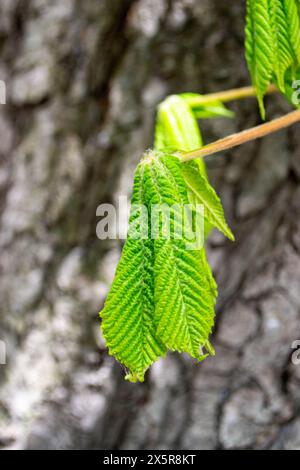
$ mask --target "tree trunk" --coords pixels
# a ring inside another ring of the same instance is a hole
[[[291,360],[293,342],[300,338],[300,208],[300,134],[297,126],[260,141],[208,159],[209,175],[222,199],[237,240],[233,245],[214,232],[208,242],[209,257],[218,281],[220,292],[214,340],[217,354],[200,365],[184,355],[171,354],[153,366],[144,384],[131,384],[124,381],[124,371],[108,354],[99,332],[98,312],[102,307],[122,248],[118,241],[99,241],[96,236],[96,207],[103,202],[117,202],[119,194],[130,196],[133,170],[144,150],[151,146],[156,105],[168,94],[189,91],[207,93],[247,85],[249,78],[243,55],[245,1],[193,0],[0,0],[0,77],[7,85],[7,105],[0,105],[0,251],[0,340],[6,344],[6,365],[0,365],[0,448],[47,449],[137,449],[300,448],[299,394],[300,370]],[[206,142],[259,123],[258,107],[254,98],[230,106],[236,111],[236,119],[199,122]],[[267,98],[267,118],[283,114],[290,108],[281,97]]]

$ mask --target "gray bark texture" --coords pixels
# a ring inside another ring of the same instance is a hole
[[[96,208],[100,203],[117,201],[119,195],[130,196],[133,171],[144,150],[151,146],[156,105],[169,94],[187,91],[208,93],[246,85],[250,82],[244,58],[244,25],[245,1],[192,0],[0,0],[0,78],[7,84],[7,104],[0,106],[0,339],[6,346],[7,365],[0,365],[0,449],[300,449],[300,367],[292,363],[292,343],[300,337],[300,134],[297,126],[262,140],[207,159],[210,178],[222,198],[227,216],[236,236],[234,245],[215,232],[208,240],[208,254],[218,282],[220,293],[213,341],[218,355],[199,364],[184,355],[171,354],[153,365],[144,384],[127,384],[121,366],[108,354],[99,332],[98,311],[103,307],[122,245],[116,241],[99,241],[96,236]],[[236,111],[236,120],[217,119],[200,123],[206,143],[260,122],[256,100],[250,99],[230,106]],[[269,119],[287,112],[291,108],[280,96],[272,96],[266,100]]]

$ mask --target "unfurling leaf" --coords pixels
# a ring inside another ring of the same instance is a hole
[[[185,352],[200,361],[214,352],[209,340],[214,322],[214,309],[217,293],[217,287],[206,259],[203,244],[191,246],[191,241],[197,238],[198,228],[194,222],[196,209],[190,205],[189,190],[195,192],[199,203],[202,203],[209,222],[233,238],[220,209],[220,202],[204,176],[201,176],[197,166],[181,163],[177,157],[164,152],[151,151],[144,156],[136,171],[128,236],[110,293],[101,314],[104,337],[111,354],[129,370],[127,378],[132,381],[143,381],[145,372],[158,357],[164,355],[167,349],[172,351]],[[153,214],[157,207],[172,208],[169,234],[165,233],[164,218],[158,218],[158,230],[153,237]],[[184,227],[180,226],[182,211],[185,206],[191,207],[192,217],[184,220]],[[145,210],[139,209],[136,204],[144,206]],[[141,218],[141,212],[147,216]],[[148,233],[145,237],[145,225]],[[203,183],[203,188],[198,187]]]
[[[155,333],[154,320],[154,290],[153,271],[154,257],[152,240],[143,236],[141,211],[136,205],[143,205],[143,191],[140,172],[140,167],[137,168],[132,199],[132,208],[129,223],[129,230],[128,235],[110,292],[107,298],[104,308],[101,313],[103,334],[110,353],[130,371],[128,379],[134,381],[138,380],[143,381],[145,370],[160,356],[165,354],[166,349]],[[133,225],[138,233],[131,233]]]

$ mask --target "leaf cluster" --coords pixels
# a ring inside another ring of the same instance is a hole
[[[291,101],[293,92],[293,83],[300,78],[300,4],[299,0],[247,0],[246,33],[245,50],[246,48],[246,57],[253,84],[256,89],[262,117],[265,118],[265,112],[263,100],[268,87],[271,83],[275,83],[283,94]]]
[[[127,379],[131,381],[143,381],[145,372],[158,357],[164,355],[168,349],[172,351],[185,352],[199,361],[214,353],[209,338],[214,322],[214,309],[217,293],[217,287],[205,255],[204,247],[188,248],[195,235],[195,219],[196,203],[204,205],[205,217],[210,225],[216,227],[231,239],[234,237],[225,221],[222,207],[218,197],[206,178],[201,175],[196,163],[182,164],[179,158],[168,153],[153,150],[146,153],[135,171],[128,235],[112,286],[101,315],[103,332],[110,353],[128,369]],[[169,236],[164,236],[163,220],[159,220],[159,235],[152,239],[150,223],[146,235],[143,224],[144,218],[142,208],[146,207],[149,222],[153,220],[152,213],[157,206],[164,207],[171,207],[180,212],[184,206],[189,206],[194,216],[186,223],[183,231],[175,225],[181,216],[171,218],[171,230]],[[182,236],[178,237],[179,229]]]
[[[232,240],[233,236],[226,222],[220,200],[208,181],[203,161],[184,164],[174,154],[178,149],[187,151],[202,146],[202,140],[197,121],[199,117],[232,116],[230,112],[218,101],[206,106],[197,105],[200,95],[195,94],[171,95],[159,106],[155,136],[155,148],[144,155],[135,172],[128,235],[110,292],[101,315],[103,333],[110,353],[128,369],[127,379],[131,381],[143,381],[145,372],[154,361],[169,350],[187,353],[199,361],[214,353],[209,338],[214,322],[214,308],[217,295],[217,287],[206,257],[202,234],[204,226],[206,236],[212,227],[216,227]],[[153,235],[153,224],[157,208],[172,208],[169,233],[165,233],[165,220],[159,214],[157,231]],[[186,219],[182,216],[187,206],[192,216]],[[201,221],[198,216],[199,207],[204,208]]]

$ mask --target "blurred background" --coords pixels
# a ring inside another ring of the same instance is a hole
[[[292,343],[300,337],[300,207],[300,139],[299,126],[208,159],[209,176],[222,198],[227,217],[238,240],[233,245],[216,232],[208,240],[208,255],[218,281],[220,293],[213,341],[218,355],[199,365],[183,355],[173,354],[155,364],[142,385],[124,382],[124,369],[108,355],[99,330],[98,311],[102,308],[120,255],[121,243],[117,241],[99,241],[96,236],[96,209],[102,202],[115,202],[120,194],[130,197],[133,170],[144,150],[152,146],[156,105],[169,94],[189,91],[209,93],[250,84],[243,51],[245,1],[192,0],[0,0],[0,79],[6,83],[6,104],[0,104],[0,341],[6,345],[6,365],[0,365],[0,449],[197,449],[300,448],[300,367],[291,363]],[[206,142],[260,123],[256,99],[249,99],[229,106],[236,112],[236,120],[221,119],[199,122]],[[291,109],[280,96],[273,96],[266,99],[268,120]]]

